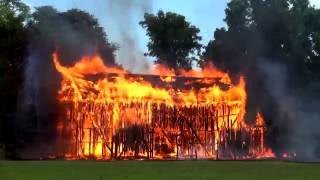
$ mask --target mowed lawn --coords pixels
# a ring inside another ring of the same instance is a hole
[[[209,179],[218,180],[294,180],[316,180],[320,179],[320,164],[314,163],[297,163],[274,161],[113,161],[109,162],[95,161],[0,161],[0,180],[181,180],[205,180]]]

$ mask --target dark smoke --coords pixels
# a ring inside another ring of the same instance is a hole
[[[282,147],[290,152],[297,152],[298,158],[309,159],[313,159],[317,158],[319,149],[319,140],[320,134],[319,130],[320,122],[320,113],[318,110],[320,103],[319,99],[316,98],[311,95],[306,94],[302,97],[295,94],[290,94],[288,88],[288,78],[289,78],[286,66],[278,63],[271,62],[266,60],[259,61],[258,67],[259,71],[264,75],[267,90],[270,94],[275,106],[277,109],[276,113],[271,115],[277,125],[281,128],[288,128],[286,137],[286,141],[280,141],[284,143]],[[307,89],[303,92],[307,93]]]
[[[58,152],[54,145],[57,136],[56,131],[59,108],[56,97],[60,86],[61,77],[56,71],[51,56],[54,51],[58,50],[60,60],[63,65],[70,66],[74,64],[80,57],[87,55],[100,54],[104,60],[105,64],[112,66],[116,65],[115,58],[115,45],[109,42],[108,38],[104,30],[111,29],[117,29],[120,48],[117,59],[122,64],[129,70],[143,72],[149,69],[148,64],[137,44],[137,34],[134,30],[138,24],[139,19],[133,19],[137,15],[141,15],[141,18],[145,12],[149,12],[151,8],[151,2],[144,0],[134,0],[130,1],[120,0],[114,1],[111,0],[102,2],[95,2],[95,6],[107,7],[108,11],[100,13],[116,24],[112,27],[102,28],[94,17],[84,11],[73,9],[64,12],[60,12],[49,6],[38,7],[33,14],[34,21],[27,25],[29,32],[29,57],[27,61],[25,72],[25,82],[20,94],[19,109],[17,117],[17,121],[19,125],[19,136],[20,144],[27,146],[23,152],[18,152],[22,158],[32,158],[45,153],[47,157],[51,152]],[[33,147],[47,147],[36,152]]]
[[[320,121],[320,113],[318,110],[320,103],[319,98],[312,93],[309,92],[307,87],[299,89],[299,84],[294,82],[298,79],[292,73],[287,65],[280,63],[282,61],[277,61],[265,58],[258,58],[253,65],[248,68],[246,74],[247,87],[246,88],[248,94],[246,119],[249,123],[254,121],[257,112],[261,112],[265,119],[268,127],[267,136],[267,144],[271,147],[277,155],[281,157],[282,153],[286,152],[292,155],[296,154],[298,159],[309,160],[319,158],[319,143],[320,133],[319,129]]]
[[[25,158],[32,157],[32,153],[37,154],[33,147],[48,147],[45,149],[41,149],[42,153],[47,155],[51,152],[58,152],[51,147],[59,147],[49,145],[54,144],[57,136],[56,132],[57,122],[59,111],[59,107],[57,103],[57,93],[59,89],[61,77],[55,69],[52,59],[52,53],[57,50],[59,54],[62,64],[68,66],[72,65],[81,57],[85,55],[92,55],[97,53],[101,55],[106,65],[115,66],[114,49],[113,45],[109,41],[95,18],[85,12],[75,9],[64,12],[59,12],[50,6],[37,8],[33,15],[35,19],[32,23],[28,24],[29,36],[29,57],[26,65],[25,74],[24,87],[22,88],[19,106],[19,110],[17,119],[19,124],[21,145],[31,145],[31,151],[27,146],[26,150],[31,153],[23,152],[20,154]]]
[[[320,114],[319,110],[320,98],[319,93],[320,85],[311,81],[316,81],[317,74],[313,68],[317,68],[317,59],[313,57],[317,50],[314,46],[315,44],[310,34],[318,32],[319,29],[314,29],[309,23],[312,18],[303,14],[319,11],[309,7],[308,1],[255,1],[251,0],[245,1],[238,1],[234,0],[229,3],[227,8],[225,21],[228,28],[216,29],[214,36],[215,39],[208,44],[205,54],[205,58],[213,59],[213,63],[223,70],[230,72],[234,79],[239,79],[239,74],[244,75],[246,80],[247,101],[245,118],[248,123],[252,123],[255,119],[257,112],[261,112],[267,124],[267,143],[279,157],[285,152],[292,154],[296,153],[297,158],[306,159],[320,159],[320,139],[319,122]]]

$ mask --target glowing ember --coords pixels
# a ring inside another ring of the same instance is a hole
[[[175,158],[180,159],[209,158],[213,159],[220,158],[265,158],[274,157],[272,151],[266,147],[264,142],[265,124],[262,116],[258,113],[256,125],[247,125],[244,120],[246,99],[245,80],[241,77],[238,85],[233,85],[228,74],[217,70],[214,66],[209,66],[200,71],[176,71],[180,75],[175,75],[174,71],[157,64],[151,75],[139,75],[129,74],[122,69],[106,67],[99,56],[85,57],[80,60],[72,67],[65,67],[60,64],[57,53],[53,53],[53,59],[56,70],[62,75],[61,88],[57,95],[63,109],[57,129],[61,136],[68,144],[63,153],[68,159],[87,158],[105,159],[116,158],[147,158],[154,159]]]

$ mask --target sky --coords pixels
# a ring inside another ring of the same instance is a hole
[[[140,59],[143,61],[147,61],[149,65],[152,60],[144,58],[143,53],[147,52],[147,46],[148,38],[144,29],[138,24],[143,18],[144,12],[155,13],[159,10],[172,11],[185,16],[187,20],[200,29],[200,35],[203,37],[202,44],[207,44],[213,37],[213,33],[216,28],[224,27],[225,25],[223,20],[225,16],[224,11],[229,0],[22,0],[31,7],[50,5],[61,11],[65,11],[72,8],[76,8],[87,11],[98,19],[100,24],[104,27],[107,33],[109,40],[119,44],[120,49],[117,53],[117,61],[125,66],[129,69],[135,71],[142,71],[139,68],[135,69],[135,64],[139,63]],[[310,0],[311,4],[320,7],[320,0]],[[128,43],[128,37],[134,43],[132,44]],[[129,59],[126,55],[130,55],[134,59]]]
[[[213,32],[216,28],[224,26],[223,17],[224,19],[224,10],[228,1],[228,0],[184,0],[151,0],[151,12],[155,14],[158,10],[171,11],[184,15],[192,24],[198,27],[201,31],[200,33],[203,38],[203,42],[208,42],[208,40],[212,38]],[[24,0],[24,2],[33,7],[41,6],[46,5],[51,5],[56,8],[60,11],[64,11],[73,8],[77,8],[88,11],[89,13],[94,15],[106,29],[107,32],[109,32],[110,39],[114,39],[116,35],[115,32],[112,32],[112,27],[108,26],[114,24],[114,22],[108,22],[107,12],[109,3],[107,1],[111,0]],[[143,13],[136,12],[138,13],[134,13],[134,17],[130,17],[135,21],[136,27],[138,32],[142,34],[138,37],[144,40],[145,32],[138,24],[139,21],[143,20]],[[104,7],[103,2],[106,2]],[[106,12],[104,15],[103,11]],[[131,1],[133,0],[126,0]]]
[[[130,60],[124,55],[131,51],[137,51],[129,55],[136,56],[136,59],[143,59],[142,61],[148,61],[150,65],[151,58],[145,59],[143,53],[147,52],[147,46],[148,38],[144,29],[138,24],[143,18],[144,12],[155,13],[159,10],[168,11],[172,11],[185,16],[187,20],[200,29],[200,34],[203,38],[202,43],[205,44],[213,38],[213,33],[216,28],[225,26],[223,19],[225,14],[224,13],[228,0],[24,0],[25,3],[32,7],[47,5],[51,5],[60,11],[65,11],[72,8],[78,8],[86,11],[98,18],[99,22],[105,29],[110,40],[119,44],[120,48],[117,55],[117,61],[124,65],[128,64],[128,69],[135,71],[141,71],[141,69],[134,69],[134,62],[129,65],[128,61],[140,61],[138,60]],[[132,37],[136,47],[126,47],[128,46],[123,37],[123,33],[127,33]],[[129,32],[120,32],[124,30]],[[128,6],[133,6],[130,8],[126,7]],[[120,24],[119,21],[123,21]]]

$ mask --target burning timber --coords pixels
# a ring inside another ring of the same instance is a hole
[[[59,142],[68,145],[63,150],[62,155],[70,159],[92,158],[97,159],[231,159],[264,158],[273,156],[272,151],[267,148],[264,139],[266,129],[263,118],[258,113],[256,123],[248,125],[244,120],[246,96],[244,79],[241,78],[238,85],[232,85],[228,74],[211,69],[207,74],[203,73],[199,76],[185,72],[179,76],[173,75],[162,71],[156,75],[148,75],[130,74],[118,69],[111,69],[104,66],[103,62],[99,56],[85,57],[72,67],[65,67],[60,64],[57,54],[52,54],[57,71],[62,75],[61,88],[57,95],[62,109],[57,129],[60,135]]]

